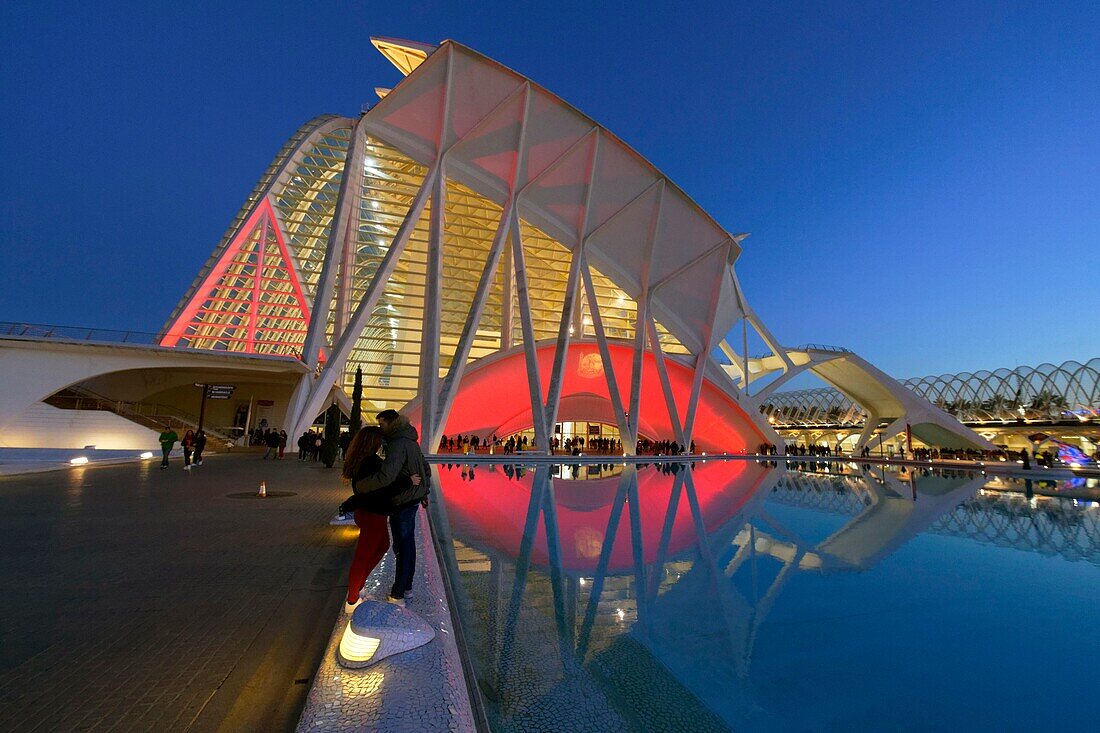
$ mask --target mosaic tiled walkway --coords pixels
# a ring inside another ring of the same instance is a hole
[[[421,509],[417,524],[417,566],[412,596],[407,599],[406,607],[419,615],[436,629],[436,637],[426,645],[385,659],[368,668],[352,670],[342,668],[336,663],[335,651],[349,617],[341,615],[335,626],[298,729],[299,733],[318,731],[370,731],[374,733],[396,733],[406,731],[430,733],[472,733],[475,729],[460,657],[453,633],[445,589],[426,521],[425,511]],[[381,600],[385,598],[393,577],[393,555],[391,550],[367,580],[360,597]]]

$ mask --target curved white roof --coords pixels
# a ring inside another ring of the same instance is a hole
[[[714,346],[742,315],[732,270],[741,237],[730,234],[655,167],[605,128],[526,77],[452,40],[433,50],[423,44],[380,38],[372,42],[408,76],[370,110],[363,122],[365,130],[428,167],[442,159],[446,175],[502,206],[514,194],[521,217],[571,250],[583,243],[586,258],[634,298],[639,300],[648,287],[654,314],[692,353]]]

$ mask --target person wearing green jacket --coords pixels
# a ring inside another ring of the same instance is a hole
[[[168,426],[159,434],[159,441],[161,445],[162,453],[162,461],[160,469],[167,469],[169,466],[169,455],[175,444],[179,439],[178,434]]]

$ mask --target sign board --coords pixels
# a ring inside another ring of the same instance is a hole
[[[229,399],[232,395],[235,389],[235,385],[229,385],[209,384],[206,388],[206,395],[208,399]]]

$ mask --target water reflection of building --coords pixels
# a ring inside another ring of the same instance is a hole
[[[994,537],[1012,536],[1022,549],[1062,548],[1069,556],[1096,557],[1097,508],[1003,493],[980,493],[985,477],[961,472],[886,473],[848,468],[839,473],[811,474],[773,470],[754,464],[739,474],[713,461],[671,474],[625,466],[617,477],[577,482],[554,479],[542,468],[511,481],[503,472],[479,471],[476,481],[454,484],[457,468],[441,473],[466,612],[487,621],[470,635],[483,688],[508,724],[563,726],[574,710],[609,728],[639,726],[638,720],[661,720],[670,730],[688,722],[674,711],[688,712],[699,730],[728,726],[754,707],[746,685],[758,631],[787,584],[799,573],[848,573],[872,569],[919,532],[952,533],[987,541],[991,526],[1021,529]],[[777,520],[767,508],[773,502],[839,515],[844,525],[819,542],[806,541]],[[1028,515],[1039,529],[1021,531]]]

